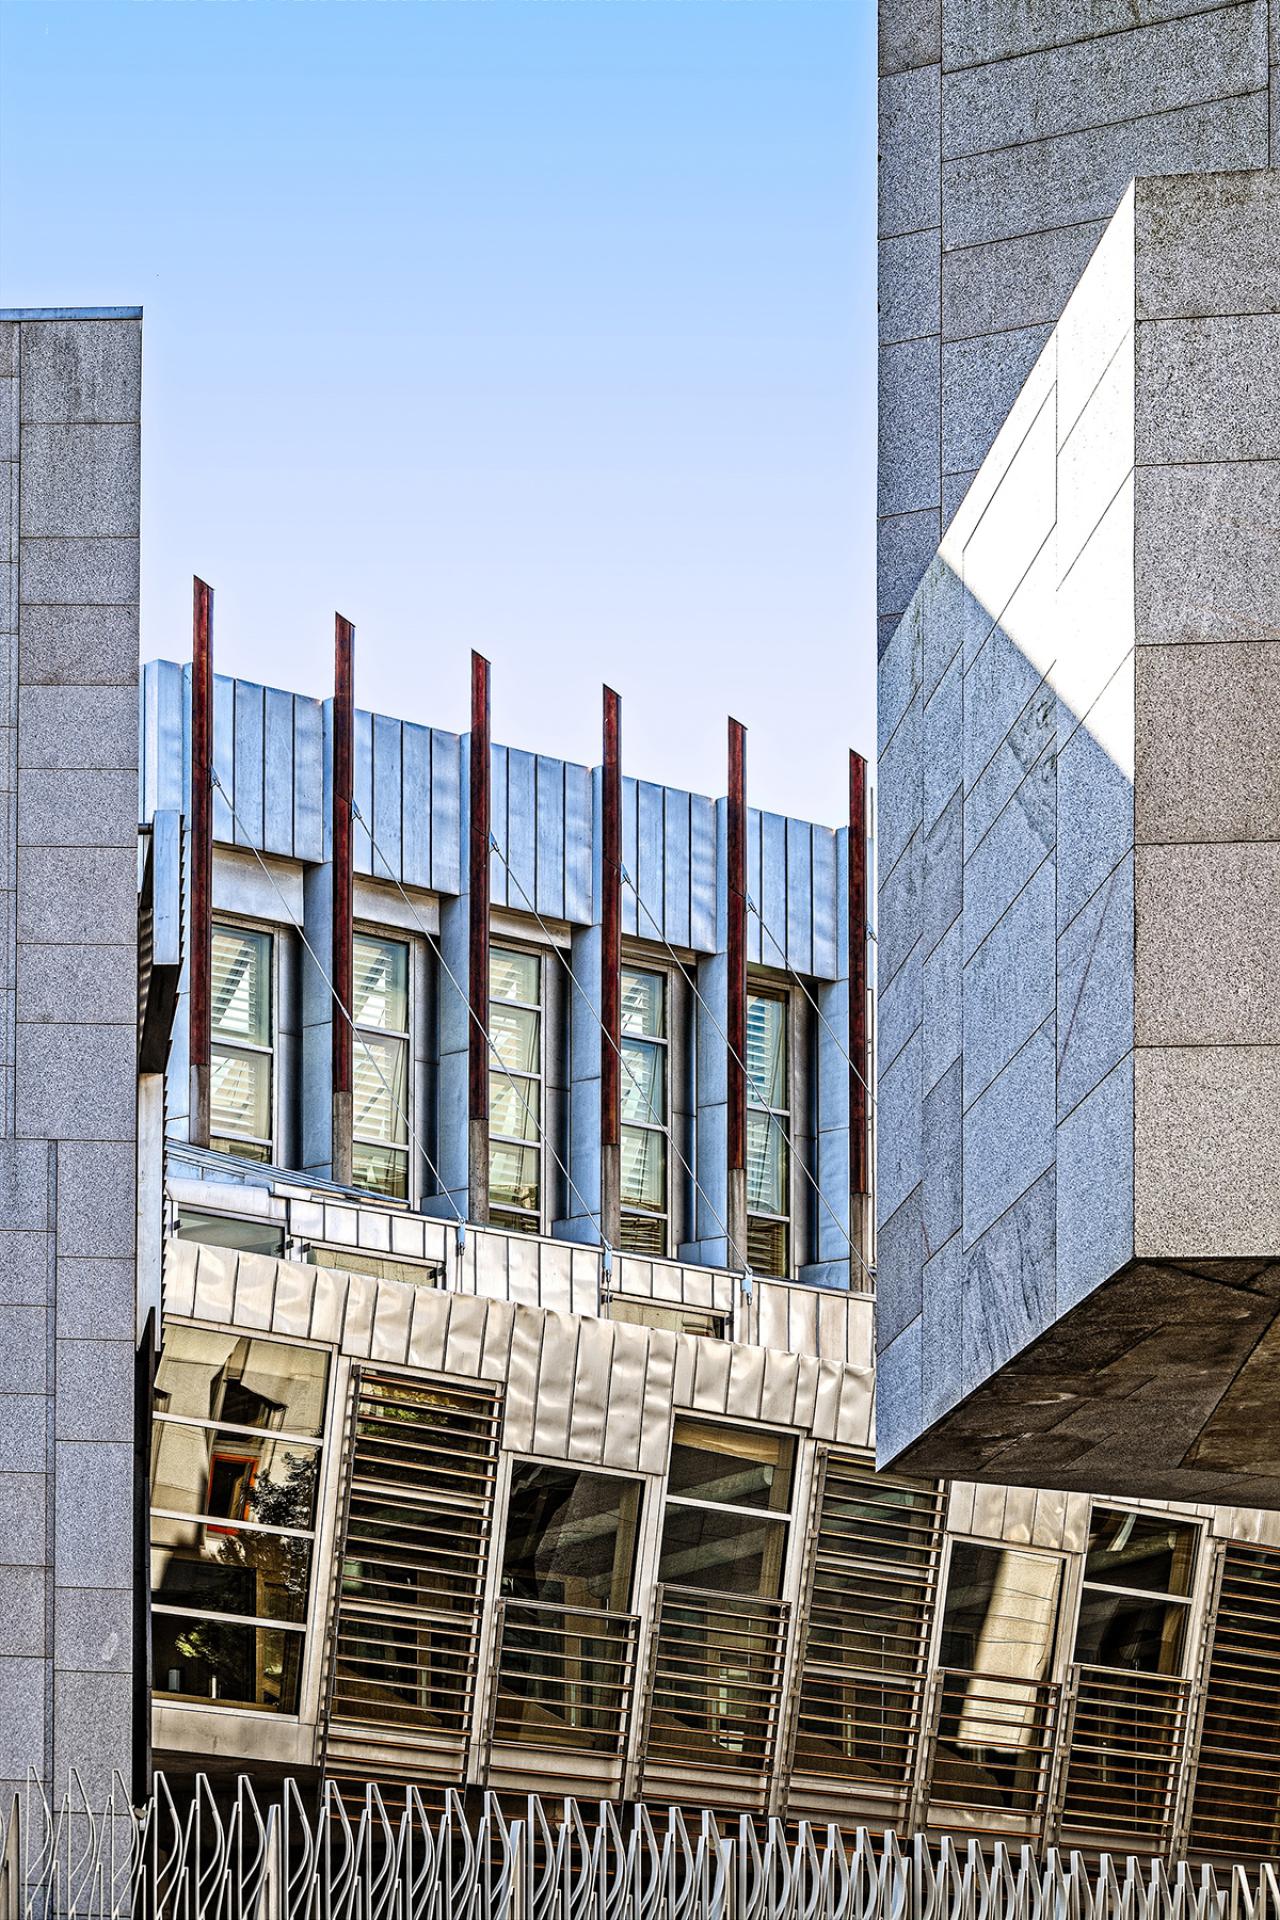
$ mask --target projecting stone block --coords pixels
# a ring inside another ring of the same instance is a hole
[[[936,63],[940,59],[942,27],[942,5],[940,0],[880,0],[878,24],[879,28],[879,69],[882,74],[895,73],[905,69]]]
[[[1048,1025],[1037,1032],[965,1113],[962,1146],[963,1230],[966,1249],[972,1247],[995,1221],[1014,1206],[1052,1164],[1054,1155],[1055,1100],[1053,1035]]]
[[[938,228],[940,221],[939,180],[940,156],[940,69],[935,65],[885,76],[879,83],[879,118],[881,151],[911,152],[910,166],[879,169],[879,233],[884,237]]]
[[[121,1046],[120,1026],[23,1025],[18,1028],[15,1085],[16,1130],[19,1136],[43,1140],[88,1140],[104,1138],[126,1143],[135,1137],[136,1069],[132,1050]],[[83,1097],[87,1077],[94,1086],[95,1098],[88,1104]]]
[[[880,398],[877,452],[883,474],[895,476],[881,483],[879,502],[881,515],[892,515],[938,507],[940,498],[937,452],[940,423],[940,366],[938,341],[933,339],[883,345],[879,355]]]
[[[1237,644],[1146,646],[1139,648],[1136,671],[1136,761],[1141,774],[1135,789],[1135,832],[1147,843],[1280,841],[1280,758],[1269,747],[1273,716],[1280,710],[1280,640]]]
[[[879,337],[882,343],[911,340],[938,334],[941,294],[941,262],[940,231],[935,228],[921,233],[905,234],[880,242],[878,260],[878,295]]]
[[[22,459],[21,532],[23,536],[138,537],[139,463],[139,434],[137,424],[123,425],[32,425],[21,428]]]
[[[949,342],[997,333],[1007,327],[1015,330],[1053,326],[1107,224],[1101,220],[1059,230],[1016,236],[1010,239],[948,251],[943,257],[941,288],[943,335]]]
[[[21,541],[22,597],[24,606],[50,605],[100,607],[126,605],[138,601],[138,541],[132,537],[53,539],[31,537]]]
[[[51,320],[23,329],[21,361],[22,411],[24,423],[70,424],[132,423],[137,420],[141,385],[141,326],[136,320]]]
[[[905,609],[936,549],[940,535],[940,521],[937,509],[932,507],[921,511],[888,516],[880,521],[877,530],[877,593],[879,606],[887,612]]]
[[[19,668],[21,680],[27,685],[135,685],[138,667],[138,620],[136,604],[130,603],[117,606],[24,606],[20,630]]]
[[[1280,639],[1280,462],[1251,462],[1139,468],[1136,474],[1134,581],[1136,638],[1145,646]],[[1195,569],[1187,569],[1187,554],[1195,554]]]
[[[970,472],[978,467],[989,450],[996,425],[1004,417],[1052,331],[1047,324],[947,342],[943,348],[942,472]]]

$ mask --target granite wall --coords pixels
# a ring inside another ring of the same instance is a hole
[[[1145,175],[1269,167],[1280,122],[1280,0],[1247,0],[1216,6],[1204,0],[880,0],[879,265],[880,351],[878,604],[882,650],[1131,178]]]
[[[882,1459],[983,1478],[1204,1499],[1280,1500],[1280,1438],[1249,1416],[1276,1337],[1280,1284],[1280,777],[1273,744],[1280,652],[1280,174],[1268,172],[1144,179],[1128,190],[974,479],[882,659],[880,685],[879,1441]]]
[[[104,1788],[112,1768],[129,1773],[132,1687],[137,1003],[137,634],[141,325],[136,314],[0,315],[0,1018],[0,1803],[32,1764],[49,1780],[78,1765],[93,1792]]]

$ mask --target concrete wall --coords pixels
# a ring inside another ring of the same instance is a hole
[[[880,0],[880,246],[879,613],[882,650],[1131,177],[1271,166],[1280,106],[1274,63],[1280,56],[1280,0],[1267,0],[1218,5],[1196,0]]]
[[[0,317],[0,730],[0,1579],[0,1798],[32,1763],[50,1779],[77,1764],[99,1792],[130,1761],[133,1559],[133,1413],[135,1284],[137,933],[137,629],[141,324],[138,316]]]
[[[1280,1027],[1280,785],[1274,748],[1275,695],[1280,688],[1280,404],[1280,174],[1268,172],[1142,180],[1128,191],[974,480],[880,664],[880,1452],[924,1468],[1175,1497],[1270,1500],[1280,1495],[1280,1445],[1250,1436],[1280,1290]]]

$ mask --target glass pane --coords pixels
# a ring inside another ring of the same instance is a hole
[[[787,1144],[780,1124],[771,1115],[747,1110],[747,1204],[750,1211],[772,1214],[787,1213]]]
[[[494,1141],[490,1147],[490,1197],[493,1203],[537,1211],[540,1203],[539,1155],[536,1149],[514,1146]]]
[[[754,1274],[785,1279],[789,1272],[789,1230],[786,1223],[749,1213],[747,1232],[747,1258]]]
[[[309,1529],[313,1523],[319,1455],[315,1447],[159,1420],[153,1426],[151,1480],[152,1506],[285,1528]]]
[[[669,1468],[669,1491],[673,1494],[737,1506],[785,1511],[789,1509],[795,1444],[791,1437],[748,1428],[722,1426],[677,1418],[674,1425]]]
[[[640,1489],[638,1482],[569,1468],[518,1462],[514,1465],[508,1509],[501,1590],[504,1598],[623,1612],[629,1608],[637,1537]]]
[[[625,1126],[621,1133],[621,1199],[627,1205],[644,1207],[656,1212],[664,1212],[666,1207],[666,1135],[654,1129],[642,1130]]]
[[[539,1137],[541,1087],[537,1080],[505,1075],[496,1071],[490,1073],[490,1130],[492,1134],[510,1136],[520,1140],[536,1141]]]
[[[319,1436],[323,1428],[327,1359],[321,1351],[223,1332],[167,1325],[156,1380],[156,1410],[233,1425]]]
[[[1057,1611],[1061,1563],[1048,1557],[958,1542],[953,1549],[944,1616],[941,1656],[942,1667],[983,1674],[1039,1682],[1048,1676]]]
[[[785,1109],[789,1107],[787,1083],[786,1004],[781,998],[748,992],[746,1031],[746,1063],[749,1101],[766,1106]]]
[[[666,1508],[658,1578],[664,1583],[772,1598],[780,1591],[788,1527],[781,1521],[671,1504]]]
[[[352,1153],[352,1179],[355,1186],[393,1198],[403,1200],[408,1198],[408,1156],[406,1150],[389,1147],[377,1147],[355,1142]],[[348,1265],[348,1270],[358,1270]]]
[[[404,1145],[408,1138],[407,1103],[408,1041],[361,1032],[353,1035],[353,1133],[357,1138]]]
[[[210,1094],[211,1133],[227,1137],[248,1136],[267,1141],[271,1136],[271,1054],[226,1051],[215,1043],[211,1053]]]
[[[1137,1588],[1148,1592],[1189,1595],[1195,1556],[1196,1528],[1155,1515],[1144,1515],[1095,1506],[1092,1511],[1085,1574],[1086,1580],[1119,1587]]]
[[[356,933],[353,939],[353,1007],[355,1023],[394,1032],[406,1032],[408,1024],[408,946],[402,942]]]
[[[496,1001],[514,1001],[534,1006],[540,1005],[540,979],[541,963],[538,956],[493,946],[490,957],[490,998]]]
[[[153,1601],[205,1612],[249,1616],[291,1622],[305,1621],[311,1545],[306,1539],[153,1515],[151,1526],[151,1572]]]
[[[621,1047],[619,1078],[621,1115],[624,1120],[663,1125],[666,1121],[666,1048],[643,1041],[624,1040]]]
[[[211,980],[212,1028],[214,1036],[266,1046],[271,1044],[271,935],[216,926],[212,930],[212,965]]]
[[[661,1038],[666,1033],[665,1001],[666,980],[663,975],[625,967],[621,971],[621,1025],[622,1033]]]
[[[540,1015],[528,1009],[512,1008],[490,1003],[490,1037],[499,1060],[513,1072],[536,1074],[540,1069]]]
[[[251,1142],[247,1140],[211,1134],[209,1143],[211,1151],[235,1157],[241,1160],[266,1165],[271,1161],[271,1150],[269,1144]]]
[[[1087,1586],[1083,1587],[1074,1656],[1079,1663],[1165,1674],[1180,1674],[1188,1608],[1156,1599],[1146,1600]]]
[[[726,1329],[726,1316],[712,1310],[647,1300],[629,1299],[614,1295],[609,1300],[608,1313],[612,1320],[668,1331],[694,1334],[711,1337],[724,1337]]]
[[[184,1207],[178,1212],[174,1238],[194,1240],[209,1245],[226,1247],[283,1258],[285,1253],[285,1230],[283,1226],[262,1220],[215,1215]]]
[[[157,1613],[153,1618],[154,1689],[156,1693],[189,1700],[217,1701],[232,1705],[291,1713],[297,1712],[303,1637],[301,1633],[250,1627],[217,1620],[203,1621]]]

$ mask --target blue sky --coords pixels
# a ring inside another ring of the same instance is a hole
[[[835,822],[845,806],[845,748],[873,744],[874,230],[874,14],[872,0],[189,0],[0,0],[0,303],[144,305],[143,655],[185,655],[193,570],[216,585],[219,668],[323,693],[329,687],[333,608],[356,620],[359,702],[453,727],[465,724],[468,648],[494,659],[494,734],[510,743],[596,760],[602,678],[622,692],[628,770],[720,793],[726,712],[747,722],[752,800]]]

